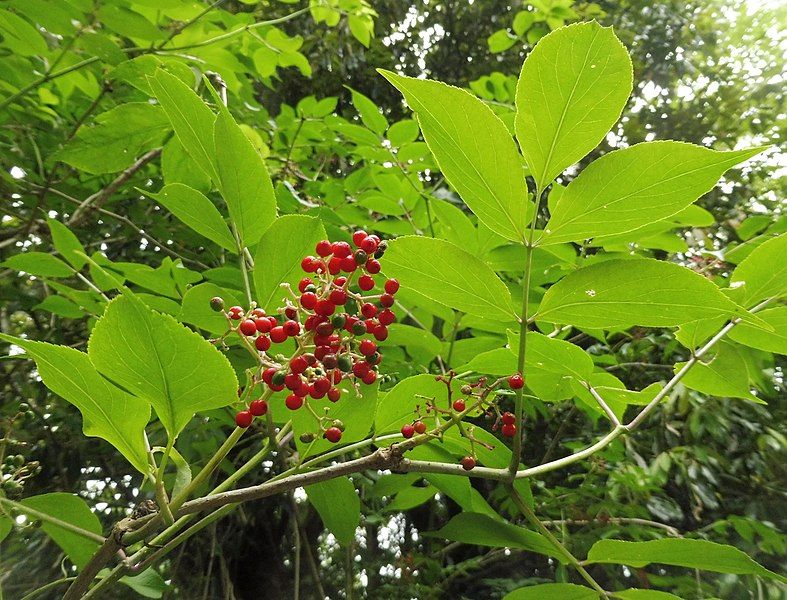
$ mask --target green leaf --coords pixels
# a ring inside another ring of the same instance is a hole
[[[504,52],[516,44],[519,38],[511,35],[508,30],[502,29],[495,32],[487,38],[487,42],[490,52],[494,54]]]
[[[35,28],[29,22],[17,15],[7,10],[0,10],[0,32],[3,38],[3,45],[9,49],[15,54],[26,56],[32,56],[46,54],[48,49],[44,39]]]
[[[398,278],[403,287],[413,289],[434,301],[459,311],[494,321],[511,322],[516,318],[509,291],[500,279],[483,261],[448,241],[416,236],[402,236],[390,242],[385,258],[386,275]]]
[[[567,560],[565,556],[543,536],[528,529],[510,524],[479,513],[465,512],[455,516],[444,526],[439,531],[426,533],[424,535],[441,538],[473,545],[515,548],[526,550],[553,557],[563,562]]]
[[[156,98],[166,113],[176,134],[184,148],[205,173],[209,175],[214,182],[218,184],[220,180],[213,158],[215,154],[213,132],[215,116],[208,106],[194,91],[175,76],[163,70],[158,70],[154,76],[146,78]]]
[[[442,345],[439,339],[429,331],[420,328],[398,323],[394,323],[388,326],[389,335],[386,341],[379,343],[381,347],[392,345],[396,345],[425,350],[433,357],[437,356],[442,350]]]
[[[413,142],[417,139],[420,132],[417,122],[411,119],[404,119],[391,125],[386,134],[387,139],[391,142],[392,146],[397,147]]]
[[[525,230],[533,207],[528,198],[524,166],[515,144],[504,124],[485,103],[464,90],[434,81],[410,78],[379,70],[402,93],[408,104],[418,114],[418,121],[424,136],[443,174],[469,207],[487,227],[508,239],[521,242],[525,239]]]
[[[112,444],[139,472],[146,473],[148,464],[144,431],[150,417],[150,408],[147,402],[128,393],[110,383],[99,374],[91,363],[87,354],[71,348],[15,338],[0,334],[0,339],[22,347],[36,362],[39,375],[46,386],[78,409],[83,417],[83,431],[86,436],[102,438]]]
[[[102,529],[99,519],[90,509],[84,500],[75,494],[57,492],[45,494],[28,498],[21,501],[23,505],[90,532],[101,535]],[[63,551],[74,564],[80,569],[87,563],[98,548],[99,544],[80,535],[64,529],[47,521],[41,521],[41,528]]]
[[[164,146],[161,159],[161,170],[165,184],[181,183],[204,193],[208,192],[212,186],[209,176],[199,167],[194,160],[186,151],[177,137],[173,136]]]
[[[347,86],[344,86],[351,91],[353,104],[358,111],[365,126],[374,132],[378,135],[382,135],[388,127],[388,121],[374,102],[363,94]]]
[[[281,287],[281,283],[289,283],[294,287],[303,275],[299,265],[304,255],[313,254],[316,243],[326,237],[325,229],[319,219],[302,215],[288,215],[276,219],[260,239],[256,252],[253,277],[259,306],[267,310],[273,310],[281,305],[281,299],[288,295]]]
[[[440,400],[447,399],[447,389],[444,383],[436,381],[433,375],[421,374],[404,379],[399,382],[385,394],[380,396],[374,421],[376,434],[396,432],[406,423],[411,423],[416,417],[415,410],[417,406],[425,407],[427,400],[424,398],[435,398],[440,407],[446,404]]]
[[[221,191],[243,246],[248,247],[255,245],[268,227],[276,217],[276,200],[270,176],[263,160],[241,128],[237,124],[224,105],[220,104],[220,111],[215,123],[214,132],[215,154],[220,182]]]
[[[204,283],[188,288],[183,297],[179,320],[195,325],[215,335],[220,335],[227,331],[227,319],[222,313],[214,311],[210,306],[210,300],[214,297],[220,297],[224,299],[226,307],[243,304],[244,300],[241,292],[220,287],[212,283]]]
[[[167,588],[167,585],[163,578],[151,567],[136,576],[124,576],[119,579],[119,582],[127,586],[145,598],[161,598],[164,592]]]
[[[677,214],[714,187],[723,173],[731,167],[761,152],[763,147],[731,152],[721,152],[690,144],[672,141],[660,141],[643,143],[608,153],[590,164],[565,189],[558,199],[538,244],[543,245],[597,238],[633,231]]]
[[[127,293],[112,300],[95,326],[89,341],[88,353],[92,362],[101,373],[152,404],[170,439],[175,439],[195,413],[228,405],[236,401],[238,384],[235,373],[226,357],[209,342],[169,316],[154,312],[133,296]]]
[[[145,102],[135,102],[120,105],[95,117],[96,124],[91,126],[84,125],[80,127],[75,137],[60,151],[54,154],[58,159],[81,170],[94,174],[112,173],[120,171],[131,165],[143,153],[160,144],[170,127],[166,114],[158,107]]]
[[[682,600],[680,597],[673,594],[661,591],[646,589],[629,589],[624,591],[614,592],[612,596],[621,600]]]
[[[751,306],[770,297],[780,297],[787,294],[787,260],[779,260],[787,255],[787,233],[784,233],[761,244],[739,264],[733,272],[731,278],[731,287],[738,286],[742,288],[742,298],[738,302],[747,307]]]
[[[504,596],[503,600],[597,600],[599,597],[595,591],[589,588],[569,583],[549,583],[545,584],[535,585],[517,589]]]
[[[48,218],[47,221],[55,248],[63,257],[68,262],[77,270],[81,270],[88,261],[85,257],[86,251],[74,233],[64,224],[56,219]]]
[[[594,370],[593,360],[582,348],[566,341],[549,337],[536,332],[529,332],[527,336],[526,359],[526,371],[539,370],[562,375],[570,375],[582,382],[590,378]],[[508,331],[509,345],[512,352],[517,352],[520,339],[519,334]]]
[[[47,253],[31,251],[18,254],[12,256],[2,263],[3,266],[19,271],[22,271],[38,277],[45,277],[62,278],[71,276],[73,273],[72,269],[65,263],[59,259]]]
[[[642,542],[633,542],[607,539],[596,542],[588,552],[588,563],[603,563],[622,564],[639,568],[654,563],[732,574],[751,574],[787,582],[787,578],[772,572],[763,567],[737,548],[704,540],[681,538],[667,538]]]
[[[351,33],[361,44],[367,48],[369,47],[371,39],[371,26],[370,19],[353,14],[348,15],[348,25]]]
[[[632,88],[632,65],[627,51],[614,34],[611,27],[606,29],[593,21],[560,28],[541,39],[524,62],[517,85],[515,131],[522,151],[539,190],[543,189],[566,168],[583,158],[600,142],[618,119],[626,103]]]
[[[731,301],[709,280],[684,267],[655,259],[614,259],[595,264],[575,271],[551,287],[543,297],[536,319],[556,323],[569,323],[580,327],[595,328],[623,328],[635,325],[650,327],[671,327],[698,320],[720,316],[746,316],[746,312]]]
[[[393,500],[385,506],[385,511],[390,512],[403,512],[424,504],[433,498],[439,489],[432,485],[426,486],[410,486],[398,492]]]
[[[196,231],[196,232],[232,252],[237,253],[237,245],[222,215],[212,202],[200,192],[186,185],[179,183],[172,183],[162,188],[157,194],[137,188],[142,193],[154,199],[177,217],[182,222]]]
[[[323,482],[307,486],[305,490],[310,501],[320,515],[325,526],[336,538],[339,543],[347,547],[353,542],[356,528],[360,525],[360,499],[351,480],[345,477],[338,477]]]
[[[0,515],[0,543],[9,535],[13,528],[13,522],[8,518],[3,515]]]
[[[683,377],[682,383],[687,387],[712,396],[742,398],[761,404],[766,404],[750,392],[749,379],[745,361],[734,345],[724,343],[719,346],[715,356],[707,364],[701,361],[694,365]],[[678,372],[685,363],[676,363],[674,372]]]
[[[783,355],[787,355],[787,306],[782,306],[757,312],[757,316],[774,328],[772,333],[746,323],[740,323],[733,328],[728,335],[734,341],[759,350]]]

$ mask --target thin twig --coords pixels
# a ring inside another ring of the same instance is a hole
[[[68,226],[75,226],[81,221],[87,208],[90,207],[99,207],[125,183],[147,164],[161,155],[163,148],[156,148],[147,152],[140,157],[131,165],[119,174],[110,184],[88,197],[79,205],[71,216],[68,222]]]

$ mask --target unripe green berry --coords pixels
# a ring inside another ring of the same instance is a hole
[[[213,311],[219,312],[223,310],[224,306],[224,300],[220,297],[213,297],[210,301],[210,305]]]

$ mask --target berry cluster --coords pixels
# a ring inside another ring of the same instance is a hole
[[[417,434],[421,435],[427,433],[428,428],[423,419],[435,415],[435,425],[439,424],[437,417],[441,416],[447,420],[461,418],[468,409],[468,401],[474,407],[482,409],[487,419],[495,419],[492,429],[496,431],[501,423],[500,430],[503,436],[509,438],[515,437],[518,431],[516,415],[507,411],[501,413],[498,407],[499,397],[489,400],[489,396],[505,381],[512,390],[523,389],[525,381],[521,373],[516,373],[489,383],[484,376],[473,383],[466,383],[459,388],[464,397],[453,399],[454,390],[451,383],[456,374],[452,371],[446,375],[436,375],[436,380],[446,384],[450,408],[446,409],[438,406],[433,398],[424,397],[427,401],[424,406],[415,406],[415,420],[402,426],[399,433],[407,440]],[[460,427],[460,434],[471,442],[471,454],[462,458],[460,463],[465,470],[473,470],[476,465],[474,446],[481,445],[493,449],[473,435],[473,425]],[[437,429],[427,435],[439,436],[441,432]]]
[[[378,367],[383,357],[376,344],[388,338],[388,326],[397,319],[391,309],[400,283],[395,279],[385,279],[378,294],[373,292],[379,284],[374,278],[381,272],[380,260],[387,245],[376,236],[357,230],[352,237],[356,250],[347,242],[322,240],[316,244],[315,255],[302,258],[301,268],[307,274],[298,284],[298,294],[289,289],[292,296],[276,317],[255,306],[247,311],[236,305],[225,312],[232,331],[236,331],[248,345],[252,344],[260,363],[259,377],[254,383],[264,383],[271,392],[289,390],[284,404],[291,411],[308,405],[308,398],[321,399],[326,397],[334,403],[340,399],[342,392],[338,385],[345,380],[356,386],[360,384],[371,385],[379,378]],[[261,399],[251,402],[248,409],[236,413],[236,424],[241,427],[248,427],[256,416],[265,415],[268,410],[267,402]],[[340,441],[343,428],[324,416],[314,413],[320,423],[324,438],[334,443]],[[290,339],[295,339],[296,351],[288,358],[271,352],[273,344],[281,344]],[[210,302],[215,310],[223,310],[223,300],[215,298]]]

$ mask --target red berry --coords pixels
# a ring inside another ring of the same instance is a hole
[[[343,290],[337,289],[333,289],[329,295],[329,299],[333,304],[338,305],[344,305],[347,301],[347,293]]]
[[[236,424],[238,427],[245,428],[249,427],[253,420],[253,416],[251,412],[247,410],[243,410],[245,411],[240,411],[236,414],[235,419]]]
[[[319,256],[324,257],[329,256],[332,252],[332,244],[327,240],[320,240],[316,245],[315,251]]]
[[[272,383],[273,376],[276,374],[277,370],[276,368],[271,367],[264,370],[262,374],[262,378],[265,383],[269,385]]]
[[[415,430],[414,426],[410,424],[407,424],[401,427],[401,435],[404,437],[409,439],[410,438],[414,436]]]
[[[389,309],[385,309],[378,315],[378,319],[381,325],[387,326],[391,324],[396,321],[396,317],[394,313]]]
[[[271,345],[271,341],[269,337],[262,335],[255,339],[255,346],[258,351],[264,352],[270,349]]]
[[[506,412],[502,414],[502,423],[505,425],[514,425],[516,422],[516,418],[514,414],[510,412]]]
[[[239,327],[240,332],[244,335],[249,336],[255,335],[257,333],[257,329],[254,321],[250,319],[242,321]]]
[[[366,302],[361,307],[361,314],[368,319],[375,317],[378,311],[377,307],[374,304]]]
[[[315,312],[320,315],[325,316],[329,316],[333,314],[335,310],[335,306],[330,300],[324,299],[319,299],[314,308]]]
[[[377,375],[375,371],[369,371],[369,372],[365,374],[362,378],[362,382],[367,385],[371,385],[372,384],[376,381],[377,377]]]
[[[396,293],[399,289],[400,285],[397,279],[393,278],[386,280],[384,287],[386,292],[392,295]]]
[[[254,320],[254,322],[256,329],[259,333],[268,333],[271,328],[270,320],[266,317],[261,317]]]
[[[457,399],[452,404],[454,411],[459,412],[463,412],[466,408],[466,404],[464,399]]]
[[[316,327],[314,328],[317,335],[322,337],[329,336],[333,333],[334,327],[330,322],[326,321],[316,325]],[[327,340],[323,345],[328,345],[329,340]]]
[[[236,320],[240,320],[244,312],[242,307],[238,306],[234,306],[229,309],[228,313],[231,319]]]
[[[339,428],[335,427],[329,427],[324,433],[324,438],[333,443],[338,443],[342,436],[342,432]]]
[[[366,263],[365,266],[366,271],[371,274],[378,274],[381,270],[381,266],[378,260],[373,258],[369,258]]]
[[[347,278],[343,276],[341,276],[334,279],[334,284],[337,286],[342,287],[347,282]]]
[[[292,390],[295,395],[303,397],[307,396],[310,392],[310,388],[309,384],[305,381],[301,380],[300,385],[296,389]]]
[[[297,321],[293,320],[288,320],[283,324],[283,328],[286,334],[291,337],[297,336],[300,332],[301,327]]]
[[[361,354],[368,357],[374,354],[377,350],[377,346],[372,340],[364,339],[360,344],[359,349]]]
[[[337,402],[340,398],[341,394],[341,390],[340,389],[335,387],[332,387],[328,390],[327,395],[328,397],[331,402]]]
[[[425,433],[427,427],[425,423],[423,421],[419,420],[414,423],[413,426],[416,433],[421,434]]]
[[[290,320],[293,320],[297,318],[298,312],[296,308],[292,306],[287,306],[285,309],[284,313],[286,318]]]
[[[301,386],[302,380],[299,374],[292,372],[285,375],[285,385],[288,389],[292,391],[297,390]]]
[[[306,287],[313,284],[312,280],[306,277],[301,279],[298,285],[298,288],[301,293],[305,292]]]
[[[346,320],[344,327],[345,330],[352,333],[354,325],[360,321],[356,316],[349,315]],[[363,335],[361,334],[355,334],[358,335]]]
[[[286,397],[285,403],[286,407],[291,410],[297,410],[302,406],[304,402],[303,397],[293,394]]]
[[[367,275],[362,275],[358,281],[359,288],[364,291],[368,291],[374,288],[374,280],[371,276]]]
[[[366,239],[368,235],[365,231],[359,230],[354,232],[352,236],[353,242],[356,246],[360,246],[364,239]]]
[[[259,318],[265,316],[266,314],[264,310],[260,308],[255,308],[255,309],[251,311],[251,316],[255,318]]]
[[[268,318],[271,328],[276,327],[278,324],[278,320],[273,316],[269,316]]]
[[[388,293],[385,293],[381,295],[379,302],[381,306],[385,308],[390,308],[394,303],[394,296]]]
[[[301,295],[300,300],[301,306],[306,309],[310,310],[314,309],[316,305],[318,300],[316,295],[312,292],[306,292]]]
[[[267,401],[258,399],[251,402],[249,408],[249,412],[254,416],[262,416],[266,414],[268,409]]]
[[[316,272],[319,265],[319,260],[312,256],[307,256],[302,259],[301,263],[301,267],[304,272],[311,273]]]
[[[346,272],[350,273],[356,270],[357,264],[354,257],[351,255],[341,259],[341,269]]]
[[[476,465],[476,460],[471,456],[465,456],[460,461],[462,466],[464,470],[469,471],[473,469]]]
[[[503,436],[508,437],[513,437],[516,433],[516,425],[512,424],[504,424],[501,429]]]
[[[320,377],[314,381],[313,386],[316,391],[321,394],[321,397],[328,393],[331,388],[331,382],[328,378],[324,377]]]
[[[335,256],[329,260],[328,266],[328,270],[331,275],[335,275],[341,272],[344,259],[339,257]]]
[[[375,327],[373,333],[374,336],[377,341],[383,341],[387,339],[388,335],[388,330],[386,326],[380,324]]]
[[[521,374],[517,373],[512,375],[508,378],[508,383],[511,389],[521,389],[524,385],[524,379]]]
[[[304,372],[309,366],[307,360],[302,356],[298,356],[291,359],[289,364],[292,372],[296,374],[300,374]]]
[[[377,249],[378,243],[373,237],[365,237],[358,246],[368,254],[374,253]]]
[[[272,328],[270,332],[270,337],[273,343],[280,343],[284,342],[287,338],[287,334],[282,326],[277,326]]]
[[[365,361],[358,361],[353,364],[352,369],[353,374],[357,377],[362,378],[369,372],[371,368],[369,364]]]
[[[336,369],[333,373],[333,382],[334,384],[338,384],[341,382],[343,375],[341,370],[340,369]]]
[[[333,243],[332,248],[332,253],[336,256],[343,258],[348,256],[353,252],[350,246],[347,242],[339,241]]]
[[[323,366],[327,369],[333,369],[337,367],[338,363],[338,359],[334,353],[329,353],[324,356],[322,360]]]

